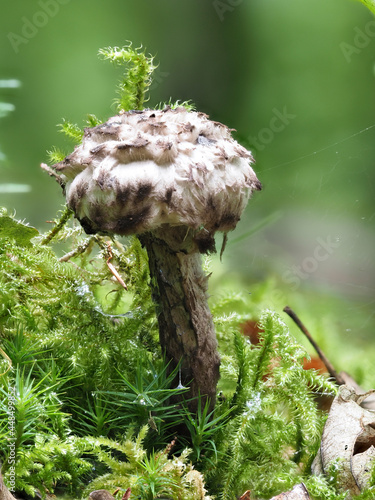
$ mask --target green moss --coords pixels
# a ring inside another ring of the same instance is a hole
[[[358,0],[360,1],[372,12],[375,14],[375,1],[373,0]]]
[[[345,499],[334,482],[320,477],[310,477],[310,464],[318,449],[325,416],[317,410],[312,389],[334,394],[335,388],[327,379],[312,371],[303,370],[302,359],[308,355],[290,334],[285,324],[275,312],[267,310],[260,315],[259,342],[254,345],[238,330],[242,321],[249,318],[258,319],[261,305],[268,302],[270,283],[260,284],[253,296],[250,312],[248,300],[238,293],[224,293],[212,308],[222,358],[220,387],[221,393],[213,411],[199,403],[196,415],[189,412],[184,401],[170,399],[184,393],[176,372],[170,373],[158,343],[157,320],[150,291],[147,256],[137,238],[122,240],[97,235],[87,237],[72,219],[70,210],[65,208],[54,222],[54,226],[45,236],[2,211],[0,220],[0,327],[2,359],[0,365],[0,453],[5,481],[9,479],[9,437],[15,438],[16,489],[32,496],[43,496],[57,488],[80,498],[94,488],[132,487],[132,494],[145,500],[167,495],[183,500],[206,499],[203,483],[217,499],[232,500],[251,488],[253,498],[269,498],[304,480],[314,499]],[[130,45],[121,49],[111,48],[100,50],[101,56],[127,68],[118,90],[118,111],[143,108],[154,69],[153,59]],[[77,144],[82,140],[83,129],[64,120],[60,130]],[[54,148],[50,153],[51,162],[61,161],[65,155]],[[94,115],[88,115],[86,125],[93,127],[101,122]],[[11,428],[8,421],[12,411],[15,416],[15,427]],[[358,498],[371,499],[371,488]],[[190,103],[168,103],[192,109]],[[109,262],[114,266],[121,280],[110,271]]]
[[[122,66],[126,65],[127,69],[118,87],[118,99],[116,100],[119,111],[139,110],[143,109],[145,101],[147,100],[146,94],[152,82],[152,74],[156,67],[153,63],[153,58],[146,56],[145,52],[140,49],[133,49],[130,42],[126,47],[121,48],[115,47],[111,47],[99,50],[99,55],[105,59],[109,59],[116,64]]]

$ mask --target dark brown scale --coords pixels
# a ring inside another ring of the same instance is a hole
[[[212,196],[209,196],[207,202],[207,210],[210,211],[215,211],[216,209],[216,205]]]
[[[166,128],[166,126],[167,126],[165,122],[154,122],[156,123],[151,123],[149,124],[150,128],[155,130],[156,131],[160,131],[162,129]]]
[[[92,234],[96,234],[98,231],[98,229],[94,227],[92,223],[88,217],[84,217],[81,219],[77,217],[77,218],[84,230],[86,234],[90,235]]]
[[[193,182],[194,180],[193,172],[193,168],[190,164],[189,168],[189,172],[188,177],[189,181]]]
[[[119,150],[126,150],[132,147],[133,147],[133,145],[128,143],[127,143],[123,142],[125,143],[121,143],[117,145],[116,144],[116,148]]]
[[[63,160],[54,166],[54,167],[57,172],[62,171],[66,168],[66,167],[71,165],[71,159],[72,155],[65,157],[64,160]]]
[[[207,168],[204,164],[196,163],[195,162],[195,167],[196,169],[204,174],[206,174],[208,172]]]
[[[148,183],[143,183],[138,186],[138,189],[135,195],[136,202],[137,201],[141,201],[148,197],[150,195],[153,188],[152,184]]]
[[[90,153],[95,155],[101,152],[102,153],[104,153],[103,148],[105,151],[106,145],[104,144],[99,144],[99,145],[90,150]]]
[[[70,200],[69,203],[70,208],[76,212],[82,202],[84,196],[87,192],[88,191],[88,187],[87,183],[83,182],[79,182],[81,183],[77,183],[77,186],[75,190],[74,190]]]
[[[194,236],[194,240],[197,245],[200,254],[216,253],[216,252],[215,240],[211,233],[205,230],[202,230]]]
[[[156,143],[159,147],[165,151],[170,150],[172,149],[173,145],[173,143],[172,142],[168,142],[160,140],[157,140]]]
[[[217,142],[216,140],[207,138],[204,134],[199,134],[198,138],[197,139],[197,144],[199,144],[205,146],[210,146],[216,143]]]
[[[137,232],[136,228],[144,223],[148,218],[151,210],[151,206],[147,206],[141,211],[137,213],[134,213],[125,217],[119,218],[116,227],[116,232],[121,235],[133,234]]]
[[[150,143],[149,142],[147,139],[140,137],[139,136],[136,140],[131,143],[127,143],[125,142],[121,143],[116,146],[118,150],[125,150],[131,148],[141,148],[146,146]]]
[[[238,156],[244,158],[251,158],[251,153],[244,148],[245,147],[239,146],[237,147],[236,147],[235,151]]]
[[[99,174],[97,179],[96,182],[99,186],[102,191],[106,188],[108,188],[108,185],[109,173],[102,170]]]
[[[93,127],[88,127],[84,128],[84,136],[82,137],[86,138],[90,138],[92,135]]]
[[[111,124],[105,123],[103,124],[98,126],[91,129],[91,131],[101,135],[107,135],[115,137],[113,138],[118,138],[119,130],[121,124],[120,123],[116,124]]]
[[[94,224],[99,227],[105,227],[106,225],[106,221],[107,215],[105,209],[103,211],[103,207],[100,203],[95,203],[90,206],[89,213],[90,219],[93,223]]]
[[[183,125],[183,131],[186,132],[192,132],[194,130],[195,126],[196,125],[193,125],[189,122],[188,122]]]
[[[171,203],[172,197],[174,190],[173,188],[168,188],[165,195],[165,203],[169,206]]]
[[[240,219],[239,217],[229,212],[223,215],[218,223],[218,227],[233,227],[237,224]]]
[[[216,121],[211,121],[211,124],[212,122],[215,126],[219,127],[223,127],[227,129],[228,129],[228,127],[220,122]],[[234,130],[233,128],[232,130]]]
[[[228,157],[226,153],[224,148],[222,147],[220,147],[214,154],[220,158],[225,160],[226,162],[228,159]]]
[[[131,193],[131,189],[130,188],[126,188],[120,187],[119,185],[115,188],[116,202],[116,203],[123,206],[124,205],[129,201],[129,198]]]

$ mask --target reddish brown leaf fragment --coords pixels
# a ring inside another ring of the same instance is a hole
[[[251,500],[250,494],[251,492],[252,491],[248,490],[238,499],[241,500]]]

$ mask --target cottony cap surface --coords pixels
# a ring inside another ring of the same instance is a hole
[[[253,159],[250,153],[232,138],[230,129],[223,124],[209,120],[207,115],[180,107],[173,109],[166,107],[162,110],[129,111],[110,118],[105,124],[86,129],[82,143],[69,156],[53,167],[64,177],[67,203],[88,234],[100,232],[124,235],[139,234],[157,229],[166,224],[174,226],[186,226],[195,230],[202,229],[212,237],[216,231],[227,232],[234,229],[253,191],[262,188],[251,166]]]

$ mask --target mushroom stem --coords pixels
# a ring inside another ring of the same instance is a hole
[[[220,360],[217,348],[217,341],[211,313],[207,301],[207,278],[202,270],[201,258],[195,238],[197,232],[183,226],[173,227],[163,225],[160,229],[141,235],[140,239],[148,254],[153,298],[156,304],[161,346],[173,368],[181,361],[181,384],[191,387],[187,397],[196,398],[200,395],[209,400],[211,409],[215,403],[216,387],[219,377]],[[197,407],[197,398],[188,403],[190,410],[195,411]]]

